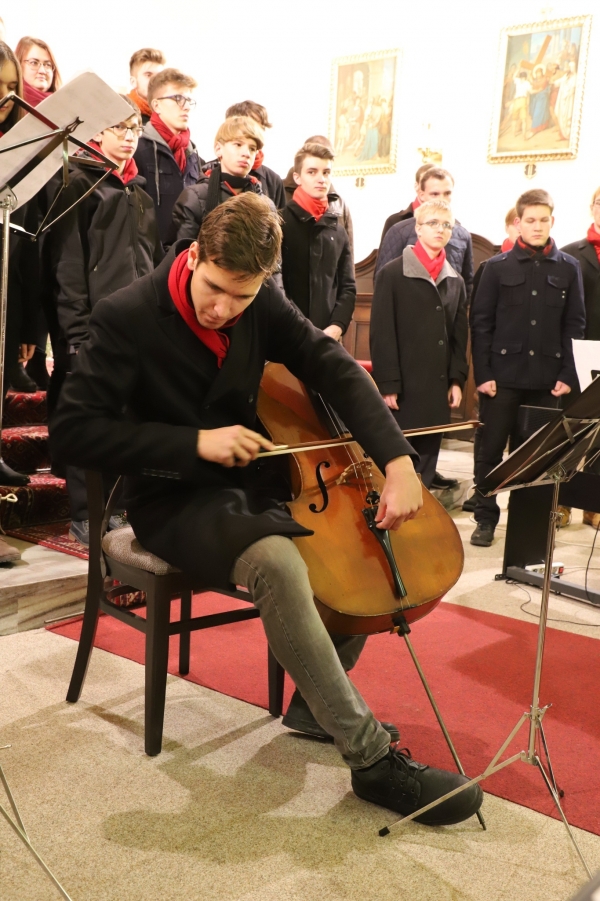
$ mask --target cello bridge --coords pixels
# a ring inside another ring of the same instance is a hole
[[[347,483],[352,478],[371,478],[372,474],[372,462],[369,458],[361,461],[357,461],[352,463],[344,469],[337,479],[335,484],[339,486]]]

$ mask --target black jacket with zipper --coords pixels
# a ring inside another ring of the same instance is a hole
[[[283,282],[286,294],[312,323],[320,329],[337,324],[345,333],[352,318],[356,299],[356,286],[351,252],[347,233],[338,216],[328,210],[318,221],[292,199],[281,214],[283,222],[282,267]]]
[[[184,189],[178,198],[173,209],[173,219],[174,231],[176,240],[188,239],[196,241],[202,223],[206,213],[210,172],[200,177],[198,183]],[[220,204],[236,195],[226,185],[227,174],[223,172],[220,187]],[[260,182],[255,179],[250,181],[245,192],[252,192],[264,197]],[[265,198],[274,210],[276,205],[269,198]]]
[[[191,140],[186,151],[186,169],[181,171],[169,146],[152,125],[148,122],[141,137],[134,157],[137,164],[140,175],[146,179],[146,191],[154,201],[160,237],[164,247],[170,246],[175,241],[175,235],[172,217],[174,206],[183,189],[196,183],[200,175],[203,162],[199,155],[195,146]]]
[[[152,272],[163,256],[152,200],[143,188],[145,181],[139,174],[125,185],[116,175],[110,174],[88,198],[82,201],[50,231],[50,257],[59,322],[63,338],[72,353],[88,338],[88,320],[96,302]],[[70,184],[61,196],[59,210],[65,210],[85,194],[98,179],[98,172],[80,166],[72,174]]]

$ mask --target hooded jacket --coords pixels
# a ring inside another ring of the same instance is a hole
[[[163,256],[152,200],[143,188],[145,181],[139,174],[125,185],[117,175],[110,174],[95,190],[49,232],[49,256],[54,282],[54,289],[61,331],[72,353],[88,336],[88,322],[92,309],[98,301],[152,271]],[[98,169],[85,169],[83,165],[75,168],[69,185],[60,197],[58,212],[67,209],[87,192],[98,181]]]
[[[173,208],[183,189],[194,184],[198,181],[203,163],[194,144],[191,140],[186,151],[187,164],[182,174],[169,146],[149,122],[145,127],[134,156],[140,175],[146,179],[146,190],[155,204],[160,239],[165,247],[173,243],[175,236],[172,218]]]

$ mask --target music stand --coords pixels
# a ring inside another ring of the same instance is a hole
[[[592,875],[564,813],[560,801],[562,794],[556,783],[542,722],[549,705],[539,708],[539,697],[546,629],[560,485],[571,478],[582,466],[600,431],[600,379],[596,379],[578,398],[557,414],[553,420],[539,430],[490,473],[476,488],[484,495],[490,496],[501,491],[545,485],[553,485],[553,496],[549,521],[531,707],[522,716],[482,774],[433,802],[379,830],[381,836],[387,835],[394,826],[404,824],[502,769],[518,761],[537,767],[552,798],[588,877]],[[501,761],[502,756],[527,721],[529,721],[529,736],[527,748]],[[545,760],[545,765],[537,749],[538,733]]]

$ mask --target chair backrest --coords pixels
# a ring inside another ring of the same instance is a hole
[[[102,550],[102,541],[107,530],[115,501],[121,491],[122,477],[118,477],[107,501],[105,501],[105,476],[97,471],[85,470],[86,481],[89,523],[89,556],[88,579],[103,579],[105,575],[105,565]]]

